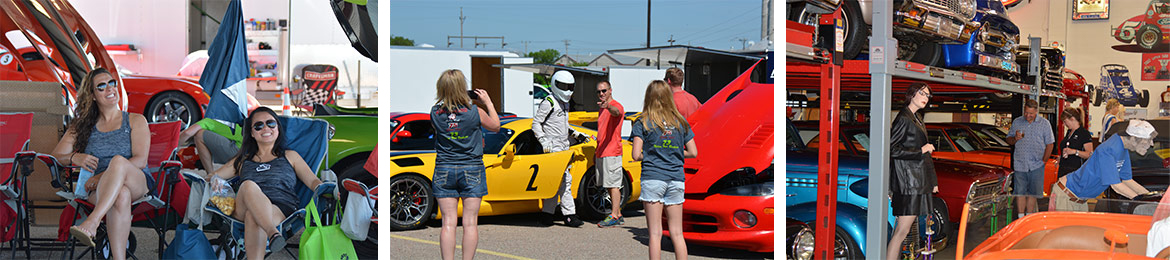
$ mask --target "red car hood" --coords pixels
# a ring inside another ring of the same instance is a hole
[[[124,80],[169,80],[180,81],[198,86],[200,86],[198,80],[182,77],[160,76],[140,75],[134,74],[136,75],[123,75],[122,78]]]
[[[728,174],[738,169],[751,167],[756,174],[773,164],[774,154],[774,133],[773,84],[752,83],[750,79],[754,66],[743,73],[712,97],[687,119],[694,132],[694,140],[699,150],[698,158],[687,159],[684,166],[686,174],[686,193],[707,193],[713,184]]]
[[[984,180],[995,179],[1006,175],[1010,170],[1004,167],[993,165],[970,162],[957,161],[941,159],[934,159],[935,173],[947,172],[946,173],[951,176],[965,176],[971,178],[971,180]],[[979,167],[971,167],[973,166],[981,166]]]

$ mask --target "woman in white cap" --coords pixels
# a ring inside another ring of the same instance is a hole
[[[1052,187],[1052,200],[1055,210],[1087,211],[1086,199],[1098,197],[1106,188],[1111,188],[1117,193],[1129,198],[1150,192],[1133,180],[1130,156],[1130,151],[1144,156],[1153,144],[1153,138],[1157,133],[1149,122],[1142,120],[1130,120],[1128,126],[1125,131],[1115,134],[1118,138],[1109,138],[1096,149],[1083,165],[1079,169],[1059,178],[1058,182]]]

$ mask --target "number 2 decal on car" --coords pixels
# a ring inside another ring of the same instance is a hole
[[[538,189],[534,185],[539,169],[538,165],[535,164],[530,167],[533,171],[530,181],[527,186],[526,191],[534,191]]]

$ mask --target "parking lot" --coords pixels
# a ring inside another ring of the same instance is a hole
[[[642,211],[626,209],[623,213],[626,225],[601,229],[596,225],[597,220],[588,221],[579,228],[566,227],[559,222],[551,227],[542,227],[537,223],[539,214],[531,214],[479,217],[479,241],[476,257],[480,259],[631,259],[642,258],[648,255],[648,235],[646,219]],[[441,257],[438,244],[440,228],[440,221],[430,221],[426,228],[416,230],[392,232],[390,244],[392,249],[390,257],[396,259],[437,259]],[[687,249],[690,259],[773,259],[772,252],[762,253],[706,246],[688,243]],[[674,250],[668,237],[664,236],[662,259],[674,259]],[[461,241],[462,227],[457,232],[457,241]]]

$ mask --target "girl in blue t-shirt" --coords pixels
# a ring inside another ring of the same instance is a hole
[[[432,108],[430,114],[432,126],[436,133],[436,159],[432,187],[442,218],[442,227],[440,237],[441,254],[444,260],[454,259],[455,241],[455,231],[458,221],[457,212],[459,200],[463,199],[463,258],[474,257],[478,240],[477,222],[479,207],[483,196],[487,195],[486,174],[482,159],[483,153],[483,130],[495,132],[500,128],[499,118],[492,102],[486,91],[481,89],[473,90],[477,100],[483,105],[483,109],[477,108],[467,91],[468,87],[466,78],[460,70],[452,69],[443,72],[436,83],[437,95],[437,103]]]
[[[682,207],[684,190],[683,159],[697,157],[697,149],[693,139],[694,135],[685,119],[676,108],[670,87],[663,80],[655,80],[649,84],[646,90],[642,117],[632,124],[632,156],[635,161],[642,161],[641,186],[641,194],[639,199],[643,202],[649,228],[649,251],[650,259],[660,259],[662,231],[662,216],[664,205],[676,256],[686,256],[687,252],[682,230]]]

